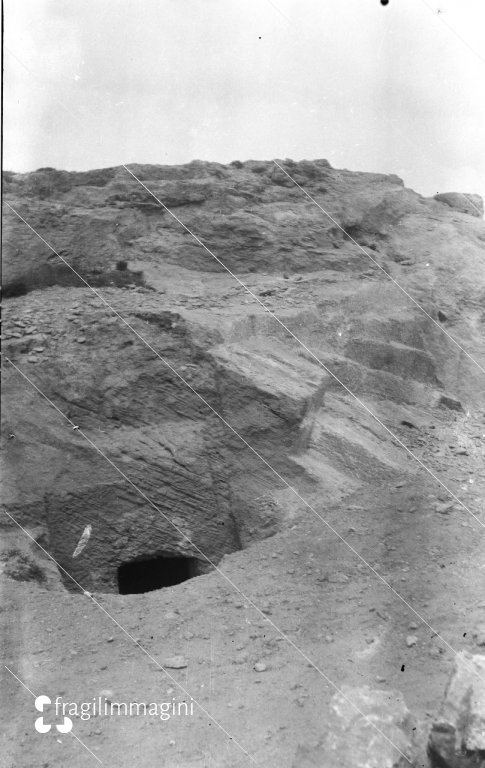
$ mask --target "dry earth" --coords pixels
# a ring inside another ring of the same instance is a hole
[[[450,194],[431,201],[404,187],[398,177],[333,170],[325,160],[282,165],[367,252],[360,250],[273,162],[129,167],[234,274],[230,274],[122,168],[79,174],[46,169],[32,174],[6,174],[5,198],[43,238],[99,292],[95,296],[9,208],[5,209],[4,354],[71,420],[70,424],[8,363],[4,364],[2,566],[4,662],[32,692],[69,702],[88,702],[107,690],[115,701],[158,702],[191,697],[206,710],[162,722],[154,717],[74,718],[74,732],[106,766],[238,767],[253,764],[283,768],[323,765],[311,750],[328,730],[330,700],[337,688],[369,686],[405,702],[413,714],[416,765],[427,765],[424,746],[457,650],[482,654],[485,643],[484,537],[485,351],[485,229],[480,198]],[[34,698],[3,668],[4,708],[10,724],[0,764],[17,768],[97,765],[96,759],[68,734],[35,732]],[[186,563],[186,582],[141,594],[118,594],[120,566],[162,556],[166,569]],[[72,554],[87,524],[93,533],[79,558]],[[182,669],[159,669],[172,656],[183,656]],[[42,552],[38,543],[77,581],[77,585]],[[423,312],[389,277],[421,304]]]

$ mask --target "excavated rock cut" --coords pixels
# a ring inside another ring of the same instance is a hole
[[[44,525],[48,532],[48,552],[87,591],[118,593],[120,570],[128,564],[168,557],[182,568],[181,579],[209,570],[225,556],[281,530],[288,522],[287,506],[276,502],[273,496],[278,480],[266,465],[216,416],[217,412],[277,470],[290,478],[303,476],[304,468],[294,459],[306,450],[316,412],[322,406],[327,376],[315,367],[271,340],[250,352],[237,345],[221,345],[222,335],[185,321],[178,313],[165,310],[158,297],[133,296],[130,322],[174,368],[165,367],[151,350],[136,342],[129,330],[114,325],[109,316],[92,308],[81,292],[74,311],[72,297],[66,296],[66,310],[72,313],[74,342],[82,325],[84,343],[73,349],[71,330],[45,347],[36,372],[43,389],[51,392],[61,408],[125,475],[125,479],[95,453],[79,433],[53,418],[49,408],[36,402],[27,408],[18,401],[18,387],[12,389],[11,430],[17,437],[8,443],[5,460],[14,481],[20,449],[42,439],[43,452],[27,449],[29,462],[34,462],[26,478],[11,483],[9,502],[22,523]],[[21,332],[9,341],[10,354],[22,363],[28,353],[17,342],[24,342]],[[73,555],[87,525],[93,530],[86,546],[78,556]],[[213,411],[179,380],[177,370],[200,392]],[[78,589],[61,569],[61,578],[68,590]],[[35,305],[42,292],[21,299]],[[42,485],[46,470],[56,481]],[[189,572],[182,570],[186,559],[191,561]]]

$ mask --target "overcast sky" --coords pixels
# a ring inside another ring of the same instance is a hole
[[[409,186],[426,195],[452,190],[485,194],[485,0],[390,0],[385,8],[378,0],[5,0],[4,168],[23,172],[44,166],[80,170],[130,163],[181,163],[196,159],[229,162],[233,160],[284,158],[327,158],[334,167],[399,174]]]

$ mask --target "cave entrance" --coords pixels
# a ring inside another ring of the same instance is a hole
[[[121,564],[118,568],[118,588],[120,594],[138,594],[156,590],[181,583],[199,574],[199,564],[196,558],[179,556],[161,555],[148,559],[143,559]]]

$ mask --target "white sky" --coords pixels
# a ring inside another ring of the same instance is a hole
[[[184,163],[196,158],[227,163],[233,160],[284,158],[327,158],[335,167],[400,174],[408,185],[425,195],[452,190],[485,194],[485,4],[483,0],[390,0],[385,8],[376,0],[5,0],[4,169],[24,171],[46,166],[78,171],[127,163]]]

